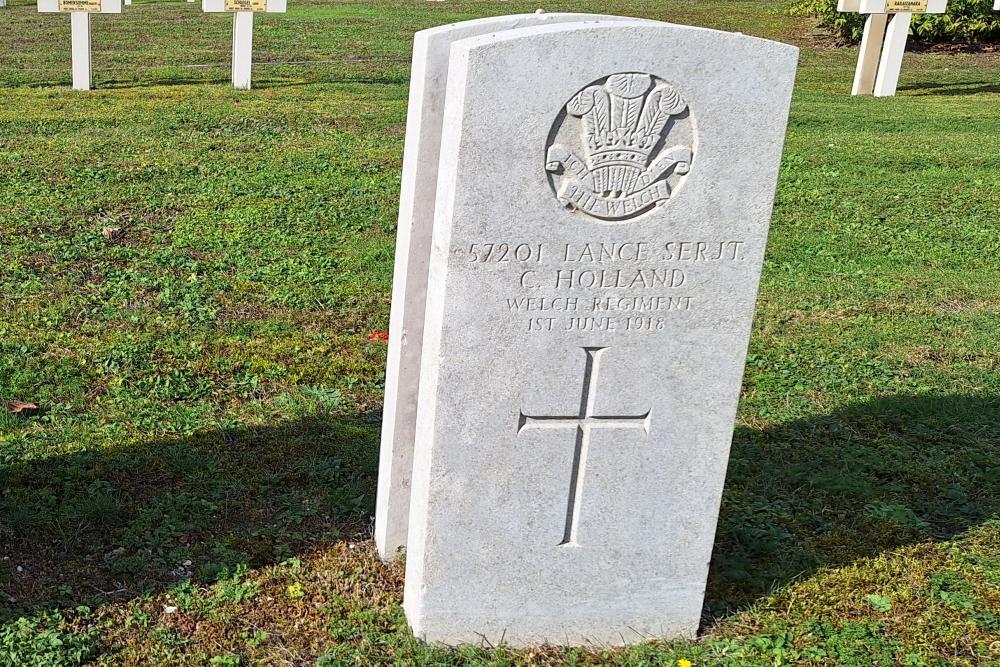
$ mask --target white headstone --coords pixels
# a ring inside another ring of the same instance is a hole
[[[620,645],[656,637],[693,636],[698,626],[797,60],[796,48],[751,37],[684,26],[625,21],[526,27],[455,41],[451,46],[437,187],[418,405],[404,607],[416,635],[429,641]]]
[[[586,14],[537,13],[486,18],[442,26],[417,32],[414,41],[392,298],[375,529],[375,540],[382,558],[392,559],[406,543],[409,514],[412,461],[427,279],[445,95],[450,47],[457,40],[520,27],[613,18]]]
[[[90,13],[122,13],[122,0],[37,0],[37,10],[41,13],[71,13],[72,87],[77,90],[90,90],[92,86],[92,66],[90,24]]]
[[[233,36],[232,81],[235,89],[250,90],[252,82],[253,13],[284,13],[287,9],[287,0],[202,0],[203,11],[218,13],[222,12],[233,13]]]

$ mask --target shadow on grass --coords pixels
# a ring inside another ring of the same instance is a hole
[[[1000,84],[993,82],[974,81],[976,82],[927,82],[902,85],[897,89],[901,92],[913,92],[921,95],[944,96],[963,96],[979,94],[995,94],[1000,93]]]
[[[334,77],[318,77],[312,80],[300,79],[253,79],[252,88],[256,90],[299,88],[325,84],[403,85],[408,81],[404,78],[396,77]],[[182,77],[154,78],[139,80],[103,80],[95,88],[107,90],[121,90],[193,85],[223,85],[232,83],[230,76],[200,78],[196,77]]]
[[[35,608],[121,601],[168,587],[187,577],[211,582],[228,567],[269,565],[343,539],[367,537],[374,497],[378,451],[379,415],[367,414],[349,418],[312,417],[275,426],[207,432],[113,451],[87,452],[0,467],[0,622]]]
[[[14,464],[0,475],[0,621],[33,609],[121,601],[170,586],[186,577],[210,582],[226,567],[267,565],[369,532],[378,457],[378,415],[368,414],[348,418],[312,417],[275,426],[210,432],[111,452],[87,453]],[[820,567],[839,565],[911,542],[948,538],[1000,511],[1000,398],[968,396],[914,397],[900,395],[762,430],[737,429],[707,594],[708,613],[717,617],[746,606],[771,590]]]
[[[201,78],[195,77],[182,77],[154,78],[133,81],[129,80],[103,81],[100,88],[111,90],[122,90],[195,85],[232,85],[231,76]],[[252,84],[253,90],[264,89],[273,89],[307,87],[319,83],[314,81],[298,80],[263,80],[253,79]]]
[[[766,430],[737,429],[734,440],[709,582],[707,604],[710,614],[722,615],[741,608],[796,577],[821,567],[841,565],[906,544],[949,538],[1000,512],[1000,396],[898,396],[857,404],[831,414],[795,421]]]
[[[227,76],[211,76],[209,77],[176,77],[154,78],[137,80],[123,79],[109,79],[101,81],[97,87],[104,90],[126,90],[178,86],[219,85],[231,83],[231,78]]]

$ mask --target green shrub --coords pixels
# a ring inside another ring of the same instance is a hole
[[[97,629],[74,631],[59,612],[49,612],[34,617],[17,619],[0,625],[0,667],[71,667],[82,664],[95,654],[97,642]],[[86,612],[90,611],[80,607],[78,611]]]
[[[925,44],[950,43],[1000,43],[1000,12],[992,10],[992,0],[950,0],[946,14],[913,14],[910,32],[915,41]],[[842,13],[837,11],[837,0],[794,0],[791,11],[793,15],[818,17],[821,26],[829,30],[843,43],[856,43],[860,41],[866,16],[855,13]]]

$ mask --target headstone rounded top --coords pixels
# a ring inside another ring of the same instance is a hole
[[[378,498],[376,506],[375,539],[382,557],[391,558],[406,544],[416,411],[415,406],[419,380],[428,276],[427,265],[431,250],[430,236],[435,213],[435,199],[442,134],[446,132],[443,116],[452,44],[467,38],[538,25],[574,22],[593,24],[599,21],[635,20],[589,14],[556,12],[549,13],[539,8],[540,13],[516,14],[476,19],[422,30],[414,36],[413,65],[400,197],[400,208],[386,372],[386,385]],[[572,91],[567,91],[565,96],[545,111],[543,122],[547,133],[553,115]],[[535,174],[545,183],[545,171]]]
[[[416,32],[415,37],[419,40],[447,35],[448,45],[457,40],[477,36],[483,36],[509,30],[541,25],[556,24],[567,22],[575,22],[644,21],[648,23],[658,23],[649,20],[579,12],[548,12],[541,7],[530,13],[511,14],[473,19],[431,27]]]

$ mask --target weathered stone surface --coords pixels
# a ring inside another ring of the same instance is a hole
[[[451,47],[424,331],[404,608],[418,637],[447,642],[618,644],[656,637],[693,636],[698,625],[796,66],[797,48],[740,35],[646,21],[529,27],[456,41]]]
[[[567,13],[539,13],[486,18],[433,28],[415,33],[405,146],[390,323],[375,529],[376,544],[383,559],[392,559],[406,542],[409,517],[410,485],[425,301],[444,106],[451,43],[457,40],[526,26],[607,19],[596,15]]]

